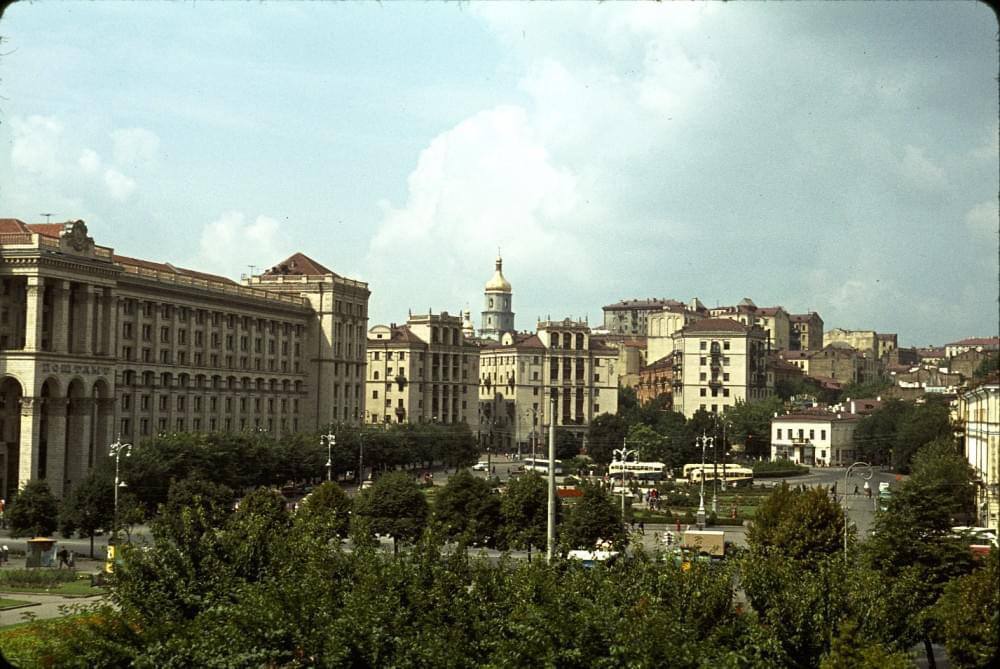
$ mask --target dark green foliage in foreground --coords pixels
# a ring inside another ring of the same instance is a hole
[[[13,537],[28,535],[33,536],[49,536],[55,531],[57,524],[57,516],[58,508],[56,500],[47,483],[43,480],[34,479],[27,482],[24,487],[13,500],[7,512],[7,517]]]

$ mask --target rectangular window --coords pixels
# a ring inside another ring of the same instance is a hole
[[[700,341],[699,344],[699,350],[707,350],[707,342],[705,341]]]
[[[779,440],[782,439],[782,430],[781,428],[777,428],[776,434],[776,438]]]
[[[822,440],[826,440],[826,430],[824,429],[825,430],[821,430],[821,438]]]

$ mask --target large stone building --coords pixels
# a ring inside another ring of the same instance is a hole
[[[849,466],[855,459],[854,431],[861,417],[847,413],[833,413],[823,410],[812,410],[776,416],[771,422],[771,460],[787,459],[802,465],[816,465]]]
[[[673,398],[674,409],[690,419],[699,409],[719,414],[739,401],[751,403],[764,399],[770,395],[766,365],[767,346],[764,331],[756,326],[749,327],[729,318],[709,318],[693,322],[675,334],[672,368],[674,389]]]
[[[756,325],[764,331],[767,339],[768,346],[772,351],[786,350],[790,347],[791,323],[788,313],[781,306],[771,307],[759,307],[749,298],[744,298],[737,305],[713,308],[709,310],[711,316],[717,318],[731,318],[749,327]]]
[[[1000,348],[1000,338],[996,337],[975,337],[964,339],[954,342],[948,344],[944,347],[946,356],[950,358],[971,350],[982,352],[997,352]]]
[[[821,349],[824,344],[823,319],[815,312],[809,312],[805,314],[793,314],[789,317],[791,326],[789,346],[790,350],[815,351]]]
[[[976,477],[976,489],[978,524],[1000,530],[1000,378],[995,374],[984,382],[963,392],[959,398],[958,417],[964,439],[964,451]]]
[[[485,286],[484,297],[484,310],[481,314],[481,322],[480,337],[498,340],[504,332],[515,332],[514,315],[512,308],[512,286],[502,274],[502,258],[498,256],[495,262],[495,270],[494,274]]]
[[[694,298],[688,305],[678,303],[665,306],[659,311],[651,313],[647,316],[647,327],[648,331],[646,355],[647,360],[659,360],[672,354],[674,350],[674,335],[689,324],[708,317],[708,311],[698,299]]]
[[[46,479],[57,497],[65,494],[82,479],[115,438],[134,441],[160,432],[265,430],[277,435],[312,428],[337,420],[357,420],[363,409],[364,355],[368,292],[366,284],[342,278],[299,253],[245,287],[223,277],[114,254],[113,249],[95,244],[83,222],[29,225],[15,219],[0,221],[0,492],[5,496],[31,479]]]
[[[542,427],[550,422],[550,390],[557,390],[555,421],[558,427],[584,435],[591,421],[601,413],[616,413],[618,400],[617,369],[618,352],[592,337],[589,327],[584,322],[567,319],[562,321],[543,321],[538,323],[537,333],[505,333],[499,342],[485,342],[480,353],[480,429],[486,444],[497,450],[530,450],[532,443],[544,445]]]
[[[474,432],[478,430],[478,400],[479,346],[464,336],[462,318],[444,312],[440,314],[411,315],[405,325],[378,325],[370,329],[368,341],[367,420],[373,423],[414,423],[418,422],[467,423]]]
[[[639,374],[639,382],[636,390],[637,400],[641,406],[659,398],[664,397],[672,398],[673,386],[673,356],[669,355],[640,369]]]
[[[827,347],[834,344],[842,344],[852,348],[863,355],[879,358],[879,340],[876,331],[860,330],[848,330],[840,328],[835,328],[823,333],[823,346]]]
[[[684,304],[676,300],[664,298],[650,298],[625,300],[603,307],[604,319],[604,327],[609,333],[636,336],[644,336],[649,334],[648,319],[650,315],[666,309],[672,309],[685,308]]]

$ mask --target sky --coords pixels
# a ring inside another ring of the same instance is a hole
[[[0,20],[0,216],[36,222],[84,219],[96,241],[119,253],[238,278],[300,251],[345,276],[370,283],[370,324],[406,321],[407,312],[472,310],[476,326],[498,247],[502,254],[520,330],[533,330],[538,318],[587,317],[592,326],[602,323],[602,306],[622,299],[664,297],[724,306],[749,296],[758,306],[782,305],[789,313],[819,312],[826,326],[899,333],[900,345],[925,345],[998,334],[1000,287],[997,19],[985,5],[970,2],[574,3],[18,2]]]

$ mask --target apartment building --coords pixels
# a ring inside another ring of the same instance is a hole
[[[115,254],[113,249],[95,244],[84,221],[31,225],[16,219],[0,219],[0,491],[5,496],[31,479],[45,479],[58,497],[80,482],[115,437],[132,442],[161,432],[264,430],[276,435],[315,428],[337,419],[356,419],[364,402],[357,370],[324,373],[336,361],[328,360],[324,341],[336,348],[352,336],[331,326],[334,321],[317,318],[320,303],[335,311],[334,296],[344,295],[356,319],[366,319],[368,286],[341,277],[299,254],[245,286],[219,276]],[[348,397],[335,402],[338,384]],[[280,290],[262,289],[273,284],[284,284]],[[318,298],[314,291],[330,291]]]
[[[767,350],[766,338],[762,329],[756,326],[749,327],[731,318],[708,318],[691,323],[675,334],[672,365],[674,409],[690,419],[699,409],[719,414],[739,401],[750,403],[759,401],[769,396],[772,390],[768,383],[766,360]]]
[[[975,474],[978,524],[1000,530],[1000,378],[995,374],[984,382],[962,392],[958,400],[958,420],[964,439],[964,452]]]
[[[377,325],[370,329],[367,347],[368,367],[366,399],[367,403],[366,420],[371,423],[413,423],[422,422],[467,423],[473,431],[478,430],[478,400],[479,346],[463,334],[463,318],[443,312],[439,314],[410,315],[405,325]]]
[[[684,308],[685,304],[673,299],[661,298],[623,300],[603,307],[604,319],[604,327],[609,333],[636,336],[644,336],[649,334],[649,328],[648,319],[650,315],[666,309],[673,309]]]
[[[671,397],[673,390],[673,355],[668,355],[639,370],[639,382],[636,390],[637,400],[641,406],[661,397]]]
[[[688,305],[678,303],[666,306],[660,310],[649,314],[647,318],[647,326],[648,332],[646,354],[646,360],[659,360],[672,354],[674,350],[674,335],[690,323],[709,317],[708,309],[695,297]]]
[[[617,368],[618,352],[592,336],[586,322],[567,319],[561,321],[540,321],[536,333],[505,333],[499,342],[484,342],[480,355],[480,431],[495,449],[525,451],[544,437],[541,427],[551,422],[550,392],[556,390],[555,425],[585,435],[590,422],[599,414],[617,412],[618,397]]]
[[[948,344],[944,347],[945,354],[949,359],[967,351],[974,350],[980,352],[997,352],[1000,348],[1000,337],[972,337],[953,342]]]
[[[817,312],[809,312],[804,314],[791,314],[789,318],[791,327],[789,345],[790,350],[815,351],[821,349],[824,344],[823,321]]]
[[[849,346],[862,355],[879,358],[879,342],[878,335],[875,331],[863,330],[848,330],[840,328],[835,328],[824,333],[823,338],[823,346],[840,345]]]

